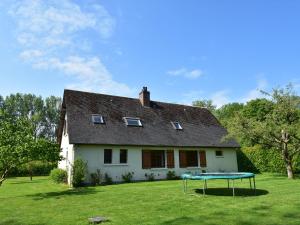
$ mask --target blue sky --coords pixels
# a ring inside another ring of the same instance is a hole
[[[293,82],[297,92],[300,92],[300,13],[300,1],[232,1],[166,0],[162,1],[156,0],[148,1],[144,0],[74,1],[68,0],[46,1],[11,1],[5,0],[0,2],[0,59],[0,94],[4,96],[15,92],[30,93],[45,96],[53,95],[62,96],[64,88],[83,90],[125,96],[136,97],[142,86],[149,86],[152,99],[156,100],[188,104],[197,99],[212,99],[217,106],[234,101],[244,102],[261,96],[259,89],[267,90]]]

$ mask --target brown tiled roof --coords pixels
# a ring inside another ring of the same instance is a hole
[[[138,99],[107,95],[69,90],[64,90],[63,107],[59,132],[59,142],[61,139],[63,122],[65,113],[67,114],[69,139],[71,144],[96,144],[119,145],[165,146],[192,147],[240,147],[234,140],[224,142],[222,139],[227,133],[226,129],[222,127],[218,121],[207,109],[183,105],[151,101],[151,107],[143,107]],[[140,117],[143,127],[134,127],[126,126],[122,118],[125,117]],[[101,114],[104,118],[106,124],[93,124],[91,118],[91,114]],[[179,121],[184,130],[175,130],[170,121]]]

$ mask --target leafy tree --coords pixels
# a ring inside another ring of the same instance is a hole
[[[241,140],[249,140],[253,143],[262,145],[265,149],[270,148],[275,149],[281,152],[282,158],[285,164],[286,170],[289,178],[294,178],[293,162],[300,151],[300,102],[293,91],[292,86],[288,86],[284,89],[274,89],[271,94],[264,92],[266,94],[271,97],[272,109],[265,116],[261,117],[260,116],[248,117],[244,116],[243,113],[237,113],[229,128],[231,135]]]
[[[227,124],[231,122],[229,121],[235,116],[237,112],[241,111],[243,109],[244,105],[241,103],[233,102],[235,103],[229,103],[224,105],[218,109],[216,111],[216,116],[222,124],[223,126],[227,127]]]
[[[214,113],[216,109],[216,108],[215,104],[214,106],[212,100],[196,100],[198,101],[193,101],[192,104],[193,106],[207,108],[210,112]]]
[[[61,103],[61,98],[51,96],[44,99],[40,96],[36,96],[32,94],[23,94],[17,93],[6,97],[1,107],[1,98],[0,101],[0,107],[9,115],[18,117],[22,117],[26,118],[32,123],[34,135],[37,138],[41,137],[56,141],[56,131],[58,126],[59,120],[59,111]]]
[[[28,162],[31,152],[34,151],[32,147],[34,140],[32,136],[32,127],[30,123],[26,119],[22,118],[15,119],[9,118],[10,119],[5,118],[3,114],[0,117],[0,187],[6,178],[8,173],[11,169],[20,165],[24,163]]]
[[[261,121],[265,120],[267,115],[268,115],[272,112],[274,103],[271,101],[264,98],[260,98],[262,99],[257,99],[249,101],[243,108],[242,113],[245,117],[252,118]]]

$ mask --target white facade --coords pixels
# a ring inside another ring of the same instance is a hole
[[[61,155],[63,158],[64,159],[60,161],[58,165],[58,168],[62,169],[67,171],[68,177],[68,184],[71,184],[71,177],[72,165],[74,161],[74,146],[73,144],[69,144],[69,135],[68,135],[66,126],[64,126],[64,130],[62,135],[61,144]],[[67,116],[65,116],[65,121],[67,121]]]
[[[88,167],[87,182],[89,182],[90,174],[95,172],[99,168],[102,174],[106,173],[116,182],[122,181],[122,174],[130,172],[134,172],[133,179],[136,180],[146,180],[145,174],[153,173],[155,175],[155,179],[165,179],[168,171],[175,171],[176,175],[180,176],[183,173],[188,171],[197,172],[204,170],[207,172],[234,172],[238,171],[236,153],[236,149],[230,148],[226,148],[222,149],[218,148],[163,148],[153,147],[149,148],[126,146],[113,146],[91,145],[75,145],[72,149],[73,154],[69,156],[69,161],[79,158],[87,162]],[[175,163],[174,168],[167,168],[167,162],[165,168],[160,168],[142,169],[142,149],[153,150],[174,150],[174,159]],[[185,151],[193,150],[206,151],[206,156],[207,166],[203,168],[200,167],[200,163],[198,159],[198,167],[179,168],[179,150],[187,150]],[[104,149],[112,149],[112,164],[104,164]],[[119,153],[120,149],[127,149],[127,164],[120,164],[120,155]],[[223,151],[223,156],[216,156],[215,150]],[[64,169],[67,168],[66,164],[60,164],[60,168]]]

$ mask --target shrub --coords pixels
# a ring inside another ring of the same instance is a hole
[[[9,176],[31,176],[29,175],[38,176],[45,176],[50,174],[51,170],[57,168],[57,163],[53,163],[40,161],[32,161],[32,162],[24,164],[14,168],[9,172]]]
[[[51,170],[50,174],[50,178],[56,183],[66,183],[67,181],[67,171],[60,169],[56,168],[56,169]]]
[[[112,179],[106,172],[104,178],[104,183],[107,185],[109,185],[113,183]]]
[[[274,149],[263,149],[260,145],[256,145],[252,147],[243,147],[240,152],[239,150],[237,153],[239,171],[263,172],[267,172],[286,173],[286,171],[284,163],[282,159],[281,153],[277,151]]]
[[[146,177],[148,181],[154,181],[155,177],[154,173],[147,174],[146,172],[145,177]]]
[[[167,174],[167,180],[175,180],[179,177],[177,177],[175,171],[168,171]]]
[[[134,172],[129,172],[124,174],[123,173],[122,178],[125,183],[129,183],[132,182]]]
[[[95,173],[91,173],[90,176],[91,174],[91,183],[93,186],[100,185],[102,182],[102,175],[100,170],[98,168]]]
[[[81,159],[76,159],[72,168],[72,174],[73,178],[72,183],[73,187],[77,187],[82,186],[85,179],[85,175],[87,171],[87,163],[85,162]]]

